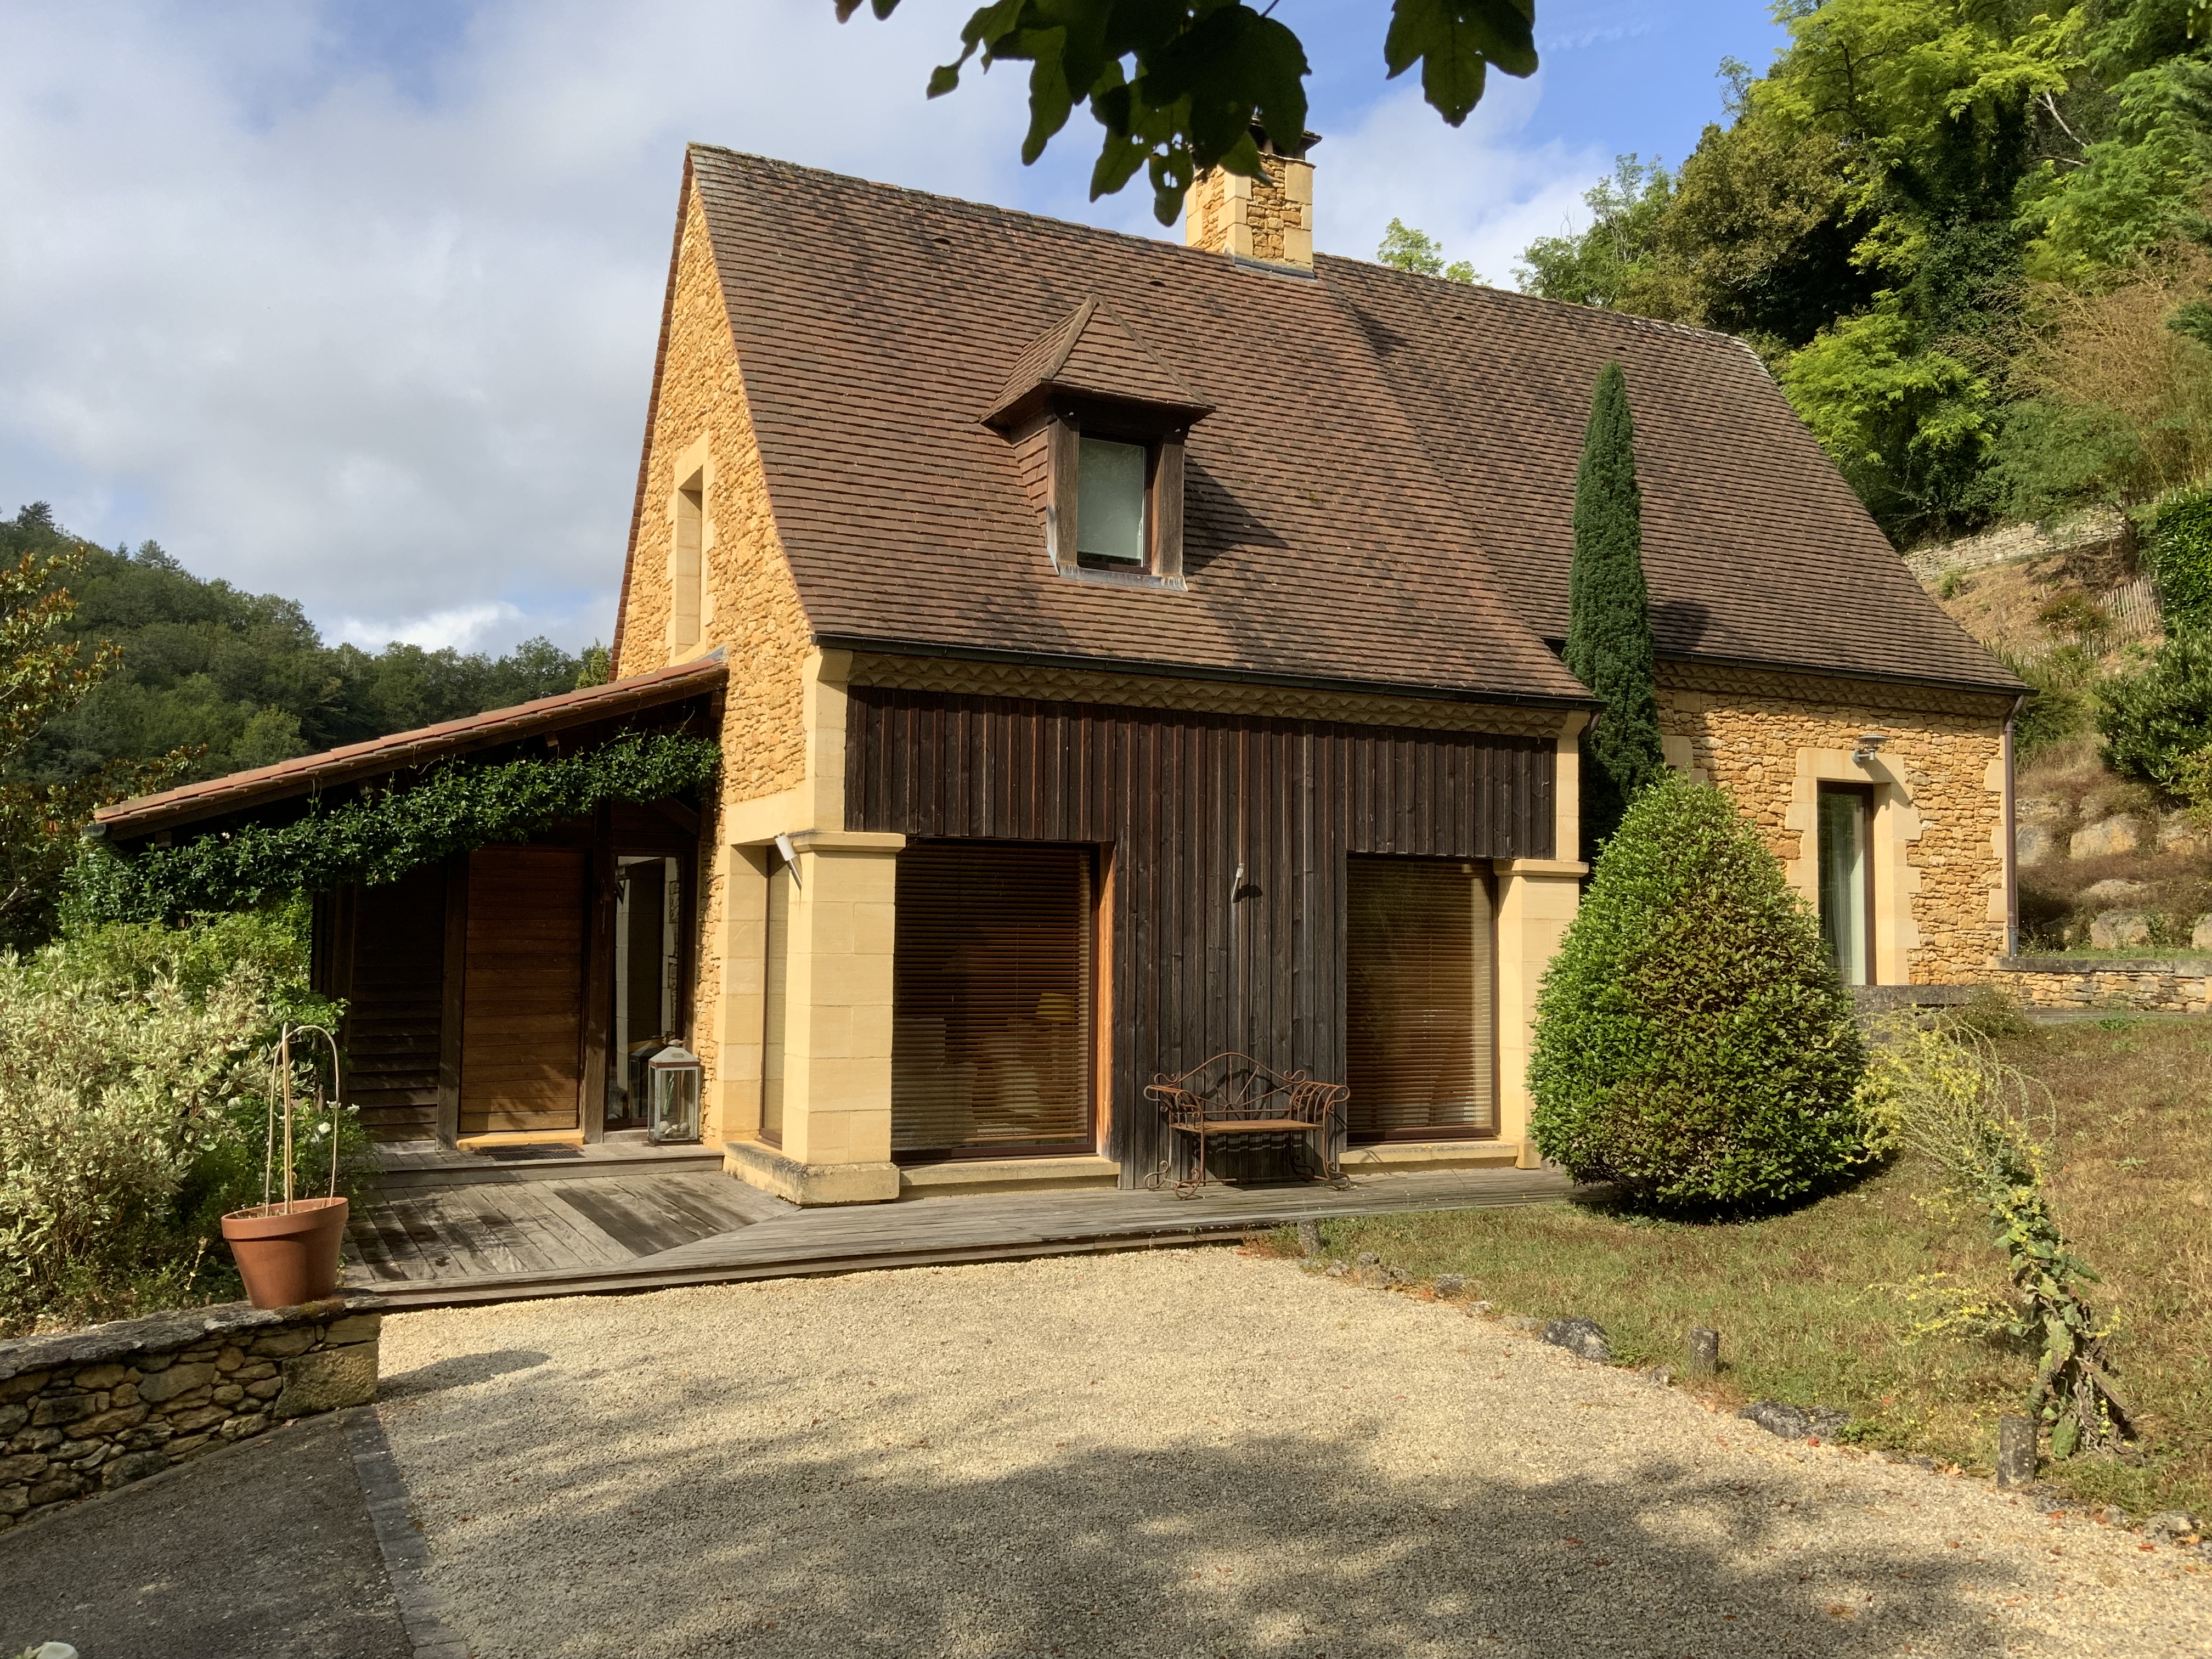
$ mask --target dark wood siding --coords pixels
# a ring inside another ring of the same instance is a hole
[[[340,1037],[347,1058],[346,1100],[359,1108],[363,1126],[374,1139],[390,1139],[427,1137],[435,1133],[443,981],[444,870],[434,864],[410,872],[397,882],[369,889],[344,887],[318,901],[316,923],[317,987],[348,1005]]]
[[[1553,856],[1552,740],[859,688],[849,694],[848,827],[915,836],[1087,842],[1106,848],[1113,904],[1109,994],[1112,1087],[1107,1148],[1130,1182],[1157,1164],[1164,1152],[1155,1115],[1139,1109],[1140,1090],[1156,1071],[1178,1072],[1228,1048],[1335,1080],[1344,1078],[1344,866],[1350,853],[1474,858]]]

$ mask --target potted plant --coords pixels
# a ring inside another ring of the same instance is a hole
[[[260,1310],[288,1307],[331,1296],[337,1289],[340,1250],[348,1218],[349,1200],[335,1194],[338,1159],[339,1061],[335,1039],[322,1027],[294,1027],[288,1023],[280,1030],[269,1101],[263,1203],[223,1215],[221,1229],[236,1261],[250,1301]],[[313,1116],[323,1118],[319,1128],[331,1142],[329,1187],[324,1196],[299,1197],[295,1191],[295,1078],[289,1041],[295,1036],[322,1037],[330,1054],[331,1084],[327,1117],[319,1054],[313,1066]],[[283,1153],[281,1200],[275,1196],[280,1100]]]

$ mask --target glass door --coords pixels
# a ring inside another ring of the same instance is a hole
[[[1873,982],[1871,950],[1873,906],[1870,789],[1862,785],[1820,785],[1818,803],[1819,914],[1823,939],[1844,984],[1861,987]]]
[[[618,855],[613,984],[612,1042],[605,1121],[609,1129],[643,1127],[645,1120],[645,1063],[662,1048],[680,1039],[681,975],[682,861],[674,857]]]

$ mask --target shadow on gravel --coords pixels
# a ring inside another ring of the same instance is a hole
[[[348,1412],[297,1422],[0,1534],[0,1652],[12,1656],[41,1641],[67,1641],[86,1659],[408,1659],[411,1653],[362,1497],[348,1441]]]
[[[421,1395],[482,1382],[513,1372],[532,1369],[546,1363],[551,1356],[538,1350],[514,1349],[444,1358],[379,1381],[378,1399],[386,1401]]]
[[[975,1476],[959,1467],[994,1460],[993,1425],[969,1419],[922,1439],[826,1456],[806,1455],[807,1424],[774,1425],[776,1396],[741,1387],[752,1398],[746,1440],[685,1444],[683,1399],[666,1399],[650,1457],[626,1456],[557,1410],[517,1444],[507,1416],[409,1427],[410,1459],[485,1505],[430,1534],[459,1625],[481,1656],[657,1652],[752,1655],[1383,1656],[1743,1656],[1745,1659],[1985,1650],[1995,1628],[1967,1592],[2021,1587],[1936,1540],[1920,1553],[1775,1542],[1776,1525],[1818,1491],[1818,1476],[1729,1480],[1655,1461],[1597,1481],[1521,1482],[1506,1468],[1470,1478],[1370,1468],[1356,1431],[1328,1447],[1288,1437],[1212,1444],[1202,1401],[1160,1401],[1157,1450],[1055,1449],[1046,1464]],[[528,1468],[550,1475],[558,1501],[502,1510],[494,1498]],[[842,1426],[865,1439],[867,1413]]]

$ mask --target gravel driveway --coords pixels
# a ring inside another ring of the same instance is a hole
[[[1982,1484],[1774,1438],[1626,1373],[1589,1365],[1441,1304],[1311,1277],[1292,1264],[1217,1249],[1073,1258],[580,1298],[395,1316],[385,1325],[386,1424],[454,1623],[478,1656],[733,1655],[1759,1656],[2203,1653],[2212,1650],[2212,1575],[2131,1535],[2045,1516]]]

